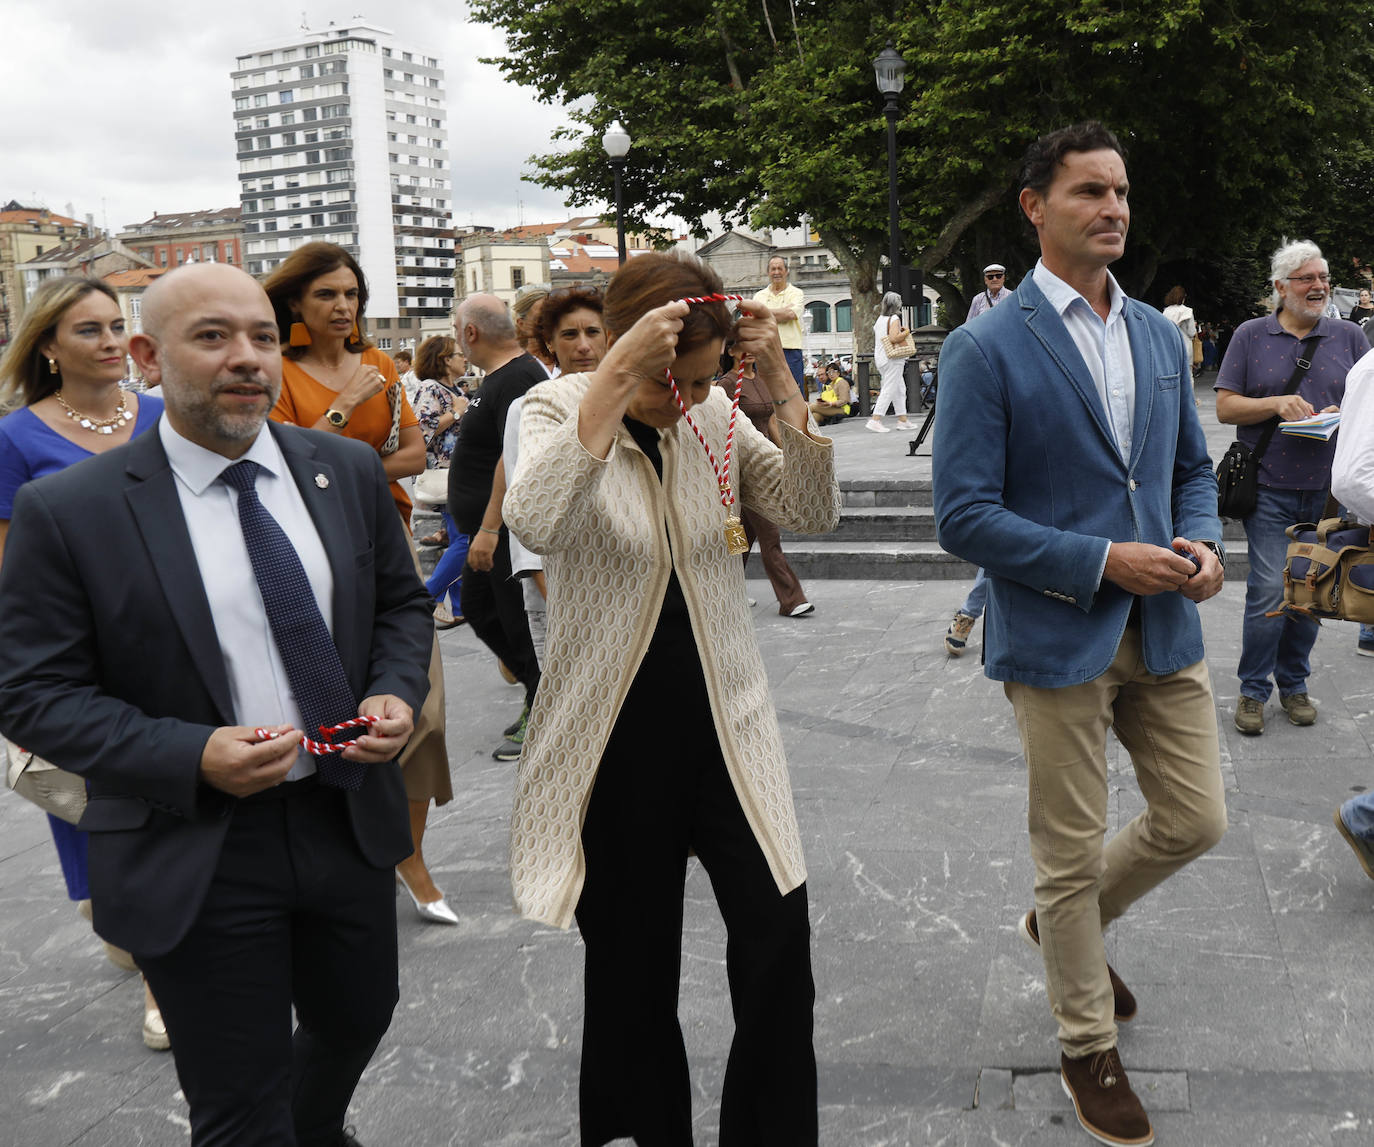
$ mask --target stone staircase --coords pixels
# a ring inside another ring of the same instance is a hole
[[[907,580],[972,579],[975,567],[941,549],[937,541],[930,479],[857,478],[841,480],[842,516],[838,529],[825,536],[806,536],[783,531],[783,545],[789,561],[801,579]],[[1228,557],[1227,576],[1230,581],[1244,578],[1248,571],[1245,537],[1239,523],[1225,522],[1224,539]]]

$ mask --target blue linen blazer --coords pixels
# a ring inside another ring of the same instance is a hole
[[[1141,541],[1168,547],[1173,537],[1220,540],[1216,482],[1193,397],[1190,359],[1174,326],[1154,309],[1127,298],[1124,312],[1134,365],[1136,394],[1129,462],[1121,457],[1087,366],[1061,319],[1029,275],[1009,300],[951,333],[942,350],[933,448],[935,505],[939,540],[944,549],[985,568],[990,580],[984,642],[985,673],[993,679],[1055,689],[1091,681],[1109,668],[1126,626],[1134,597],[1118,586],[1099,580],[1107,541]],[[1140,597],[1144,663],[1153,674],[1172,673],[1203,658],[1204,644],[1196,605],[1175,591]]]

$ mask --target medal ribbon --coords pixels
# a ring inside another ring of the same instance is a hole
[[[316,741],[303,737],[302,746],[306,752],[317,757],[341,752],[346,749],[357,745],[360,738],[338,743]],[[379,718],[372,716],[362,716],[345,721],[331,727],[319,726],[320,736],[327,737],[353,727],[369,727],[377,723]],[[263,728],[253,730],[259,741],[274,739],[273,735]]]

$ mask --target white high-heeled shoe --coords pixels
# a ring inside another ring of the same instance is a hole
[[[401,889],[405,890],[420,917],[427,922],[449,925],[457,925],[459,920],[455,913],[448,907],[444,898],[431,902],[420,902],[398,872],[396,880],[398,896]]]

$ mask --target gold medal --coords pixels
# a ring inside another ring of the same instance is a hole
[[[732,555],[737,556],[747,554],[750,548],[747,535],[739,518],[731,513],[725,521],[724,534],[728,552]]]

